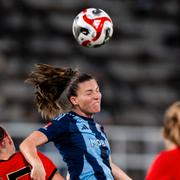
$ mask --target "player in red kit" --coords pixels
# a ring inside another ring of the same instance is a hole
[[[24,157],[20,152],[16,152],[15,147],[13,141],[8,133],[5,129],[0,126],[0,180],[17,180],[15,179],[22,180],[29,180],[31,179],[30,175],[31,171],[31,167],[29,163],[26,161]],[[56,180],[62,180],[64,179],[58,172],[56,167],[51,160],[46,157],[46,156],[39,152],[38,151],[38,155],[41,160],[46,172],[46,180],[51,180],[49,179]]]
[[[156,157],[147,173],[145,180],[179,180],[180,178],[180,101],[177,102],[173,103],[167,110],[165,114],[164,120],[163,131],[164,142],[166,149],[160,152]]]

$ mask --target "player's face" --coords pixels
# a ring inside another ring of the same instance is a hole
[[[11,137],[7,131],[6,132],[4,131],[3,139],[2,139],[0,144],[1,148],[5,143],[7,145],[5,146],[7,150],[7,154],[8,153],[12,154],[15,153],[15,148],[14,143]]]
[[[3,141],[6,137],[7,135],[3,129],[1,128],[0,142],[0,148],[2,146],[3,142]]]
[[[97,84],[96,80],[92,79],[93,80],[86,81],[78,85],[77,96],[74,97],[74,104],[73,102],[76,111],[81,115],[88,117],[90,117],[94,114],[98,112],[100,112],[101,108],[101,95],[98,84]]]

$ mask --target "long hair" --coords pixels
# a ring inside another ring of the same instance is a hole
[[[38,110],[41,114],[43,118],[48,119],[46,118],[51,118],[58,114],[63,112],[64,111],[63,106],[60,102],[59,100],[61,96],[72,80],[74,78],[79,74],[79,71],[75,69],[74,71],[72,68],[65,68],[55,67],[50,65],[44,64],[36,64],[34,69],[25,81],[25,83],[32,84],[35,88],[35,102],[38,108]]]
[[[173,103],[167,110],[165,114],[164,121],[164,128],[163,126],[164,137],[174,143],[178,146],[180,147],[180,101]]]
[[[0,127],[0,147],[2,147],[3,142],[4,138],[8,136],[6,131],[1,125]],[[1,151],[1,150],[0,149],[0,151]]]

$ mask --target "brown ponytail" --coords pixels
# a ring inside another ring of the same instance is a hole
[[[36,67],[35,68],[25,81],[25,82],[34,86],[35,88],[35,102],[38,108],[38,110],[44,118],[51,118],[58,114],[63,112],[63,106],[60,102],[59,99],[60,97],[68,86],[72,79],[78,75],[78,71],[70,68],[64,68],[54,67],[50,65],[44,64],[38,64],[34,66]]]
[[[164,137],[174,143],[178,146],[180,147],[180,102],[176,102],[170,106],[167,110],[164,118]]]

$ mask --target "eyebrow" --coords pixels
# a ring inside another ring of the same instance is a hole
[[[89,89],[85,90],[85,92],[92,92],[94,90],[92,89]],[[99,90],[99,86],[98,86],[94,89]]]
[[[94,90],[90,89],[86,89],[88,90],[85,90],[85,92],[92,92]]]

